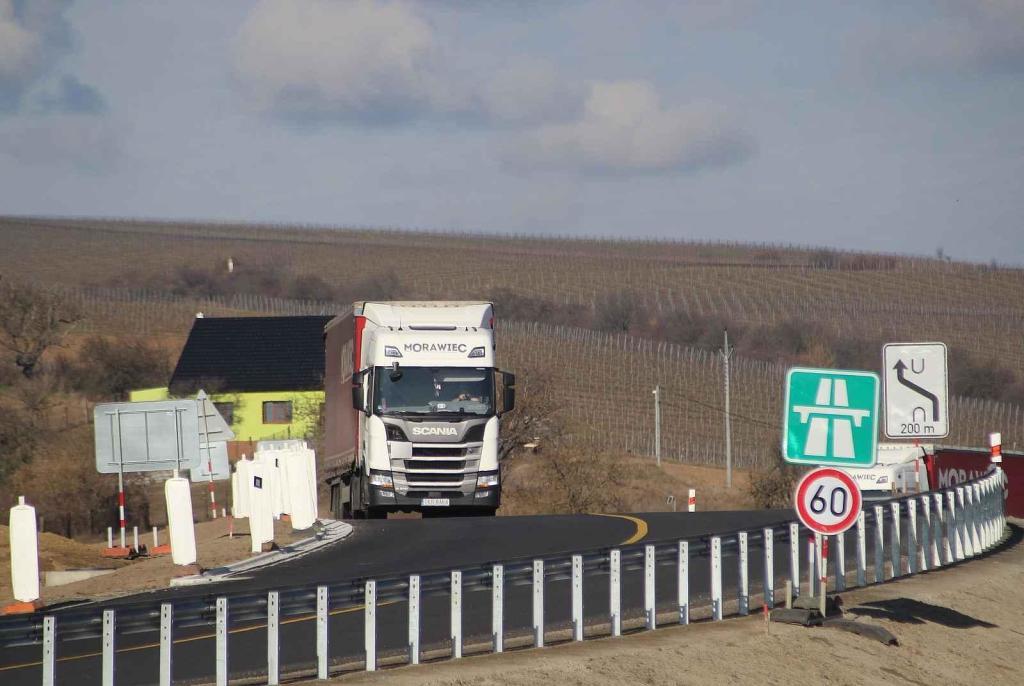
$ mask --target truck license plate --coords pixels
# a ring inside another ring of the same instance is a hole
[[[447,498],[423,498],[421,504],[423,506],[449,506],[451,501]]]

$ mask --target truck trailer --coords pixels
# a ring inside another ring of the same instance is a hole
[[[325,327],[325,464],[336,469],[328,479],[333,512],[341,518],[385,518],[389,512],[420,512],[424,516],[493,515],[500,505],[501,483],[498,461],[499,417],[515,407],[515,376],[495,367],[494,317],[492,302],[399,301],[393,302],[356,302],[351,313],[334,318]]]

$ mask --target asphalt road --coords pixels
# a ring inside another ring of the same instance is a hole
[[[348,539],[298,559],[249,573],[247,577],[206,585],[127,596],[94,604],[97,617],[103,609],[152,606],[185,598],[205,598],[396,575],[469,568],[513,558],[550,557],[585,550],[689,539],[746,528],[753,533],[762,527],[794,520],[792,510],[769,511],[520,517],[369,521],[356,523],[356,531]],[[150,632],[117,636],[116,684],[155,684],[158,673],[157,634]],[[212,627],[175,631],[174,681],[212,681],[215,662]],[[266,630],[263,621],[230,624],[229,657],[231,677],[256,676],[266,671]],[[57,684],[100,684],[100,644],[98,638],[58,642]],[[332,662],[363,659],[363,614],[361,604],[332,608],[330,651]],[[283,623],[280,635],[282,672],[312,667],[315,661],[315,622],[308,615]],[[378,606],[377,641],[379,656],[406,651],[407,609],[404,601],[386,601]],[[39,645],[0,651],[0,681],[5,685],[41,683]],[[421,613],[421,646],[444,646],[449,637],[449,598],[443,595],[423,597]],[[467,643],[490,635],[491,601],[489,589],[464,593],[463,626]],[[531,586],[509,586],[505,590],[505,625],[507,634],[521,633],[531,627]],[[545,586],[545,622],[548,629],[567,626],[571,615],[571,595],[568,580],[550,580]],[[589,622],[606,621],[608,614],[608,575],[587,576],[584,585],[584,612]],[[624,616],[637,615],[642,607],[642,570],[623,570],[622,605]],[[691,602],[697,604],[709,597],[709,566],[706,558],[692,556],[690,572]],[[677,593],[673,566],[660,566],[657,573],[656,596],[659,607],[672,607]],[[737,564],[734,555],[726,551],[723,561],[723,584],[726,598],[735,598]],[[752,544],[749,559],[751,593],[760,591],[762,562],[760,547]],[[776,578],[788,577],[787,539],[776,534],[775,547]],[[847,558],[852,563],[852,540],[849,536]],[[57,610],[58,637],[62,610]]]

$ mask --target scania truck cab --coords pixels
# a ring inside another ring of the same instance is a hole
[[[339,467],[330,480],[333,507],[341,517],[380,518],[391,512],[421,512],[424,516],[493,515],[500,504],[501,488],[498,460],[499,416],[515,407],[514,375],[495,368],[493,305],[485,302],[356,302],[352,314],[335,318],[326,327],[326,461]]]

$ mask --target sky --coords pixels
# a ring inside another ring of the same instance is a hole
[[[247,221],[579,236],[642,237],[780,243],[930,255],[1024,265],[1024,2],[1017,0],[876,1],[640,0],[318,0],[73,2],[69,0],[0,0],[0,213]]]

